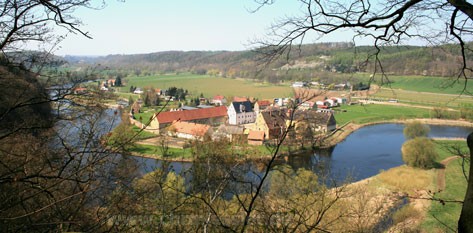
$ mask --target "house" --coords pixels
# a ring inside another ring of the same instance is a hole
[[[218,106],[226,105],[227,101],[225,97],[222,95],[217,95],[213,97],[211,101],[211,104]]]
[[[248,98],[246,97],[239,97],[235,96],[234,98],[233,96],[233,102],[241,102],[248,101]]]
[[[108,82],[107,83],[108,87],[112,87],[115,86],[115,79],[110,79],[106,81]]]
[[[315,104],[314,102],[310,101],[306,101],[301,103],[299,108],[301,109],[310,110],[308,109],[313,109]]]
[[[306,86],[307,84],[304,82],[294,82],[292,85],[292,87],[297,88],[301,88]]]
[[[252,108],[251,102],[247,101],[242,101],[244,102],[232,102],[229,107],[227,111],[228,115],[229,124],[234,125],[246,124],[255,122],[256,116],[256,115]]]
[[[202,124],[213,125],[219,125],[225,123],[227,119],[227,106],[218,106],[220,107],[206,108],[199,109],[180,111],[172,111],[166,112],[156,113],[148,129],[158,131],[165,128],[172,124],[173,121],[184,121]]]
[[[311,110],[306,110],[302,111],[296,111],[293,117],[293,121],[297,129],[297,125],[303,122],[307,124],[312,129],[313,133],[328,133],[336,129],[336,121],[332,112],[323,112]]]
[[[213,135],[213,139],[220,139],[225,138],[229,140],[230,140],[230,142],[236,141],[242,138],[244,134],[245,128],[241,126],[235,125],[225,125],[221,124],[214,133]]]
[[[287,106],[287,104],[292,100],[289,98],[275,98],[274,101],[274,105],[281,106]]]
[[[256,101],[255,105],[254,106],[254,110],[256,113],[257,114],[261,111],[269,107],[270,105],[271,107],[271,102],[267,100],[259,100],[261,101]]]
[[[248,135],[248,144],[253,145],[262,145],[264,141],[265,135],[266,134],[262,131],[250,131]]]
[[[80,95],[81,94],[86,94],[87,92],[87,88],[82,87],[78,87],[74,89],[73,93],[76,94]]]
[[[181,121],[174,121],[170,126],[168,131],[167,131],[170,136],[175,136],[181,138],[196,140],[202,140],[207,136],[211,136],[212,134],[212,128],[208,125],[194,123]]]
[[[286,129],[286,109],[278,109],[276,110],[269,110],[263,111],[259,113],[255,122],[255,129],[259,131],[263,131],[265,134],[265,139],[269,140],[272,139],[278,139]]]

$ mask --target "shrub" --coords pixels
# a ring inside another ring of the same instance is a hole
[[[403,131],[404,135],[407,139],[412,139],[418,137],[426,137],[430,131],[430,129],[428,125],[423,124],[418,121],[414,121],[405,124],[405,127]]]
[[[394,224],[398,224],[403,222],[409,219],[412,219],[419,218],[420,214],[421,214],[419,210],[418,211],[415,207],[408,205],[406,205],[394,213],[392,219],[393,217],[393,222]]]
[[[417,167],[426,169],[434,167],[436,158],[439,156],[435,148],[435,146],[432,140],[424,137],[418,137],[408,141],[403,144],[402,149],[402,158],[405,163],[409,166]]]

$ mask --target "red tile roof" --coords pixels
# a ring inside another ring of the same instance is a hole
[[[210,127],[209,125],[199,124],[187,122],[178,121],[174,121],[171,127],[177,132],[197,136],[203,136],[209,131]]]
[[[248,140],[258,140],[263,141],[264,139],[264,131],[250,131],[248,135]]]
[[[246,97],[239,97],[235,96],[234,98],[233,96],[233,101],[236,102],[241,102],[248,101],[248,98]]]
[[[195,120],[212,118],[223,117],[227,116],[227,106],[218,106],[220,107],[206,108],[191,110],[180,111],[164,112],[157,114],[156,118],[160,124],[166,123],[170,123],[174,121],[188,121]]]
[[[271,104],[271,102],[267,100],[261,100],[256,102],[259,104],[257,105],[262,106],[270,106]]]
[[[225,97],[222,95],[217,95],[213,97],[213,100],[223,100]]]

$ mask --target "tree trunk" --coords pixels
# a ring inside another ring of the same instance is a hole
[[[458,232],[463,233],[473,233],[473,179],[471,179],[473,176],[473,167],[471,164],[471,159],[473,156],[473,133],[472,133],[468,136],[467,140],[467,144],[469,148],[470,154],[470,165],[467,191],[465,196],[461,213],[460,218],[458,224]]]

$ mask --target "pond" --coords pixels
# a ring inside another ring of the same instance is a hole
[[[304,168],[312,171],[322,177],[339,182],[345,181],[347,177],[354,182],[376,175],[382,170],[386,170],[403,164],[401,156],[401,147],[405,140],[403,133],[404,124],[379,124],[364,127],[351,134],[342,142],[332,148],[288,157],[287,161],[282,161],[282,163],[286,163],[294,169]],[[473,128],[432,125],[430,125],[430,129],[429,137],[456,138],[465,138],[469,133],[473,132]],[[135,158],[141,163],[141,173],[150,172],[155,168],[160,166],[162,162],[158,160],[145,158]],[[192,167],[192,163],[188,162],[172,162],[168,165],[177,173],[182,173],[188,170]],[[254,169],[251,173],[259,174],[262,172],[257,170],[256,166],[248,166]]]

